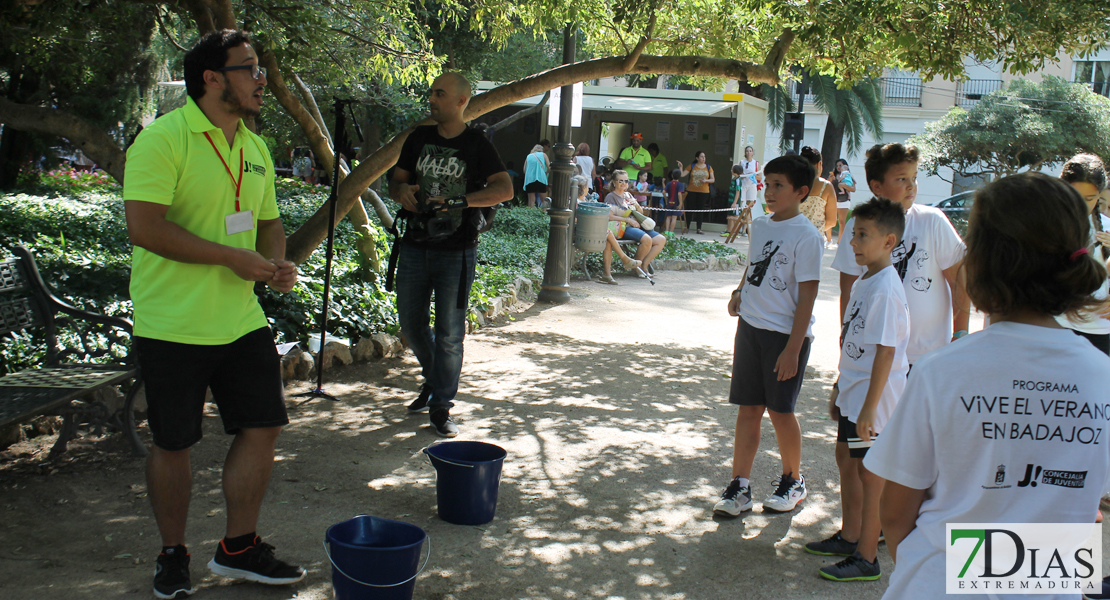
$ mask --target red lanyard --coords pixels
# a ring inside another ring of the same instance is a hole
[[[237,182],[230,168],[216,147],[212,139],[206,131],[204,135],[210,143],[225,168],[235,187],[235,211],[240,213],[240,205],[239,200],[242,180],[243,178],[243,148],[240,149],[240,160],[239,171],[240,175]]]

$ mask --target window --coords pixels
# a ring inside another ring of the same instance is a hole
[[[1089,84],[1094,92],[1106,96],[1110,96],[1110,61],[1076,61],[1074,81],[1077,83],[1082,83]]]

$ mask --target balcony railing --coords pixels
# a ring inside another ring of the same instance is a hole
[[[794,80],[788,80],[786,83],[786,87],[789,97],[796,103],[798,99],[798,88],[799,82]],[[804,102],[807,106],[811,106],[814,104],[816,96],[811,93],[807,93],[804,97]]]
[[[920,107],[922,94],[922,80],[915,77],[885,77],[880,79],[884,106],[905,106]]]
[[[1086,86],[1094,92],[1101,95],[1110,97],[1110,80],[1106,81],[1095,82],[1081,81],[1072,82]]]
[[[965,109],[974,106],[983,96],[1002,88],[1002,80],[978,79],[972,79],[957,83],[955,100],[957,105]]]

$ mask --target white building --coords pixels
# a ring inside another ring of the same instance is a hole
[[[1046,75],[1054,75],[1072,81],[1089,83],[1097,93],[1110,96],[1110,49],[1105,49],[1092,57],[1080,60],[1062,54],[1040,71],[1022,76],[1009,75],[1000,65],[979,63],[972,59],[965,60],[967,79],[959,82],[947,81],[940,78],[924,81],[915,73],[888,70],[882,81],[884,98],[883,121],[884,136],[879,141],[865,133],[861,152],[855,156],[848,156],[846,146],[841,150],[858,182],[864,181],[864,151],[876,143],[903,142],[913,135],[924,133],[926,123],[938,120],[956,105],[967,108],[974,105],[982,96],[1005,86],[1013,79],[1024,78],[1038,82]],[[955,185],[937,176],[928,177],[923,174],[919,177],[918,202],[932,204],[966,188],[959,182]],[[828,116],[817,109],[811,96],[807,96],[803,108],[807,118],[802,146],[809,145],[820,149]],[[766,161],[778,155],[778,144],[782,132],[771,130],[769,125],[762,160]],[[853,202],[868,199],[864,188],[857,186],[858,192],[853,195]],[[1041,169],[1047,172],[1055,172],[1056,164]],[[953,174],[949,170],[945,177],[953,181]],[[822,165],[825,171],[831,170],[831,165]],[[968,181],[968,188],[975,184]]]

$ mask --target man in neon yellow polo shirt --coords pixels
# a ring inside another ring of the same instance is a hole
[[[223,469],[223,489],[227,505],[226,533],[208,567],[217,574],[271,584],[291,583],[304,578],[305,570],[278,560],[255,533],[260,506],[272,468],[276,438],[288,420],[274,339],[253,289],[260,280],[278,292],[290,292],[297,278],[294,264],[284,260],[285,236],[275,201],[274,168],[264,141],[246,128],[241,118],[259,116],[266,79],[245,31],[223,30],[206,35],[183,57],[188,103],[146,127],[127,152],[124,195],[129,236],[134,246],[131,292],[135,313],[134,344],[146,390],[149,424],[154,444],[147,462],[148,491],[163,543],[153,582],[157,598],[175,598],[193,594],[185,536],[191,484],[190,447],[200,440],[206,389],[211,389],[227,433],[235,435]]]
[[[650,172],[653,166],[651,156],[647,149],[642,147],[643,137],[641,133],[637,132],[632,134],[631,139],[631,145],[622,150],[615,164],[616,169],[624,169],[628,174],[630,181],[634,184],[638,179],[640,170],[646,170]]]

